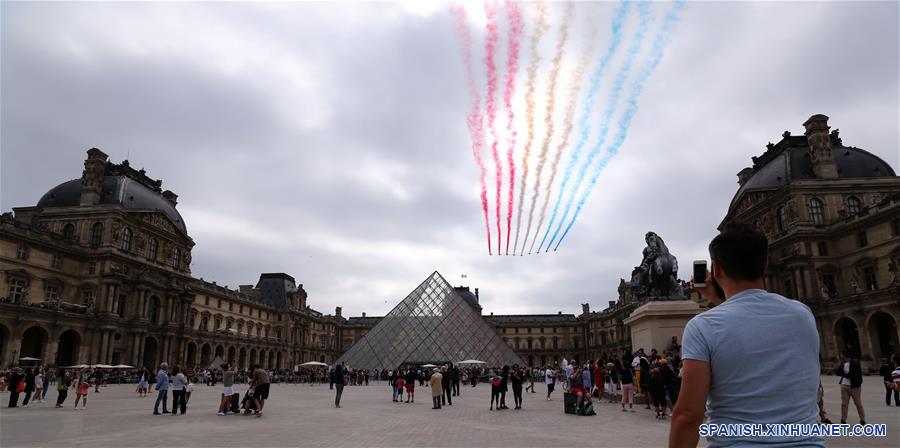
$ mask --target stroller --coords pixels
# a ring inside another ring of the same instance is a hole
[[[240,403],[240,407],[244,409],[244,414],[247,415],[257,410],[255,402],[253,398],[252,389],[250,389],[244,394],[244,398]]]

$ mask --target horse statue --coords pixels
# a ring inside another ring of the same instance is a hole
[[[669,250],[663,240],[655,232],[648,232],[645,237],[647,245],[643,251],[643,261],[633,274],[633,284],[636,280],[642,291],[650,297],[659,298],[669,297],[674,298],[683,298],[683,292],[677,279],[678,265],[676,257],[670,254]]]

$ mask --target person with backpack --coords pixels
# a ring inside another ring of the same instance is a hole
[[[839,384],[841,391],[841,423],[845,424],[847,419],[849,403],[852,398],[858,413],[860,424],[865,424],[865,412],[861,398],[861,385],[863,381],[860,363],[847,351],[842,351],[843,362],[837,366],[835,374],[840,376]]]

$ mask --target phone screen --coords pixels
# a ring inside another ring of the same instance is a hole
[[[707,275],[707,266],[705,262],[699,263],[695,262],[694,266],[693,277],[695,284],[705,284]]]

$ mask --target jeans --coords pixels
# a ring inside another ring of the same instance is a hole
[[[392,398],[395,402],[397,400],[398,394],[398,389],[396,386],[392,386]]]
[[[888,385],[885,385],[886,392],[885,397],[886,406],[890,406],[891,398],[891,394],[893,394],[895,406],[900,406],[900,391],[895,390],[891,389]]]
[[[33,388],[26,387],[24,391],[25,396],[22,405],[28,405],[28,404],[32,397],[34,390]]]
[[[67,397],[68,391],[67,389],[65,390],[58,390],[58,396],[56,404],[57,406],[61,406],[66,399]]]
[[[460,390],[460,382],[459,380],[456,380],[452,381],[452,386],[453,396],[459,396]]]
[[[443,388],[442,403],[442,405],[445,401],[447,405],[452,405],[452,400],[451,389],[449,385],[448,386]]]
[[[181,413],[184,414],[186,413],[186,390],[173,390],[173,404],[172,409],[173,413],[178,413],[179,407]]]
[[[167,395],[168,390],[158,390],[158,396],[155,403],[154,408],[154,413],[158,413],[158,409],[161,402],[163,407],[163,412],[167,412]]]
[[[853,388],[846,385],[840,385],[841,391],[841,421],[847,421],[849,402],[851,398],[852,398],[858,413],[860,421],[865,421],[865,413],[861,399],[861,387]]]
[[[335,405],[336,407],[340,407],[340,402],[344,385],[339,383],[335,385],[336,389]]]

